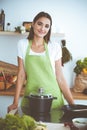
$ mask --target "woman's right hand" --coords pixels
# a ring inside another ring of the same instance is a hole
[[[18,108],[18,104],[13,104],[9,106],[8,106],[7,111],[9,114],[10,111]]]

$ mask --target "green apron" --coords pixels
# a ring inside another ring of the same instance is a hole
[[[45,92],[45,94],[53,94],[51,95],[58,98],[56,99],[54,99],[52,103],[52,107],[51,107],[52,109],[59,108],[64,105],[64,102],[62,94],[60,89],[56,80],[56,77],[53,71],[50,60],[48,52],[47,44],[45,43],[44,42],[45,51],[45,55],[39,55],[41,56],[33,55],[29,55],[30,50],[32,43],[32,41],[29,41],[29,44],[26,52],[25,61],[25,68],[27,76],[27,81],[25,89],[24,96],[31,94],[29,93],[34,93],[38,92],[39,87],[40,88],[43,88]],[[27,98],[23,97],[22,102],[21,104],[22,108],[28,108],[28,112],[29,110],[29,100]]]

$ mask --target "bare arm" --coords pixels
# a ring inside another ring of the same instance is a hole
[[[24,68],[23,61],[22,59],[18,57],[18,73],[17,78],[16,89],[14,99],[13,104],[8,107],[8,112],[12,110],[13,109],[17,108],[18,106],[18,102],[20,95],[21,90],[23,86],[25,80],[25,76],[26,77]]]
[[[55,62],[56,78],[58,83],[58,84],[65,98],[69,104],[74,104],[74,102],[71,92],[67,83],[65,79],[62,71],[61,60],[62,59],[58,60]]]

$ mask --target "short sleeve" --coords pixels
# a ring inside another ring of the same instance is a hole
[[[17,56],[23,59],[25,58],[26,51],[28,44],[28,40],[26,39],[22,39],[18,41],[17,48]]]
[[[60,45],[61,44],[57,44],[56,42],[55,53],[56,51],[55,56],[55,61],[61,58],[62,56],[62,49]]]
[[[21,58],[23,58],[22,51],[21,41],[18,41],[17,48],[17,56]]]

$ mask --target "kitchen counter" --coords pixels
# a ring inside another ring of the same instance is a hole
[[[74,99],[85,100],[87,100],[87,95],[82,93],[76,92],[75,93],[71,87],[71,92],[73,96]]]
[[[71,92],[73,96],[74,99],[85,100],[87,100],[87,95],[84,95],[86,94],[74,92],[72,88],[71,87]],[[15,93],[15,86],[13,86],[13,87],[9,89],[4,91],[0,91],[0,95],[11,96],[13,96]],[[22,88],[20,96],[23,96],[24,92],[24,86],[23,89]]]
[[[65,127],[64,124],[60,123],[45,123],[47,126],[48,130],[70,130],[70,128],[69,127]]]

